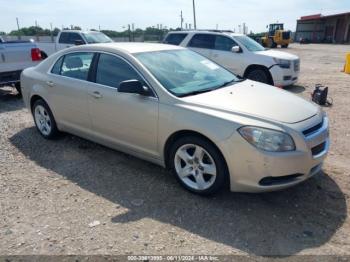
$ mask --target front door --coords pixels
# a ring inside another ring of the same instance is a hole
[[[230,71],[241,76],[243,76],[244,72],[243,71],[243,64],[246,64],[243,60],[243,54],[241,53],[235,53],[231,51],[233,46],[238,46],[238,44],[233,40],[232,39],[225,36],[216,35],[215,40],[215,42],[211,57],[210,58],[217,63],[221,65]]]
[[[138,152],[143,152],[156,157],[158,156],[157,149],[158,109],[158,100],[155,96],[142,96],[137,94],[123,93],[118,93],[118,87],[120,82],[128,80],[135,79],[147,84],[137,71],[125,60],[119,56],[108,54],[100,54],[98,60],[96,71],[95,84],[89,88],[89,110],[91,118],[93,131],[97,136],[106,141],[123,146]]]

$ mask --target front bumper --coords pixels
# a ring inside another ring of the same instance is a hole
[[[289,152],[268,152],[260,150],[251,145],[241,137],[238,133],[233,135],[228,141],[221,145],[224,149],[224,155],[227,162],[230,174],[230,184],[231,191],[240,192],[262,192],[280,190],[297,184],[315,175],[321,171],[322,165],[329,148],[328,123],[328,119],[324,118],[322,126],[313,133],[306,136],[301,132],[306,128],[304,127],[292,135],[296,145],[297,150]],[[322,144],[322,148],[316,151],[313,149]],[[305,121],[311,123],[316,119]],[[266,184],[264,181],[270,181]]]
[[[277,65],[275,65],[269,68],[273,81],[274,85],[280,87],[289,86],[294,84],[298,81],[299,73],[300,62],[298,61],[293,61],[291,65],[291,68],[287,69],[282,68]]]

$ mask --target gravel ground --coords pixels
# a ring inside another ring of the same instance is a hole
[[[223,192],[216,196],[207,198],[194,195],[182,189],[168,172],[157,166],[71,135],[66,135],[55,141],[44,140],[34,128],[31,116],[23,106],[22,100],[9,88],[0,88],[0,255],[33,254],[164,254],[243,254],[266,255],[321,254],[350,254],[350,230],[348,201],[350,193],[349,171],[350,135],[350,80],[350,76],[340,72],[348,46],[330,45],[294,45],[285,51],[301,56],[301,74],[299,84],[287,90],[309,98],[313,87],[316,83],[328,84],[334,103],[333,107],[325,108],[330,117],[332,145],[322,173],[300,185],[285,191],[261,194],[247,194]]]

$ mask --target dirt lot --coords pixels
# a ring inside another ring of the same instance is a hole
[[[35,130],[31,116],[23,106],[22,100],[10,88],[0,89],[0,254],[196,254],[240,254],[269,255],[318,254],[350,254],[350,222],[349,218],[350,174],[350,76],[341,73],[346,50],[350,50],[350,46],[322,45],[293,45],[286,51],[300,55],[302,63],[299,84],[288,90],[308,98],[315,83],[321,83],[329,86],[334,105],[325,109],[330,116],[332,146],[324,167],[323,173],[296,187],[280,192],[261,194],[244,194],[224,192],[214,197],[206,198],[185,192],[168,172],[157,166],[68,134],[56,141],[46,141]]]

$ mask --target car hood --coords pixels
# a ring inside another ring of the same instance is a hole
[[[318,113],[318,107],[302,98],[288,92],[269,85],[264,84],[248,80],[236,83],[230,86],[213,91],[183,98],[187,102],[195,106],[201,106],[220,111],[227,111],[235,113],[241,113],[250,116],[258,117],[263,119],[267,119],[284,123],[294,123],[302,121],[311,117]]]
[[[266,50],[264,51],[254,52],[259,55],[268,56],[274,58],[290,60],[294,60],[298,59],[298,56],[285,52],[273,50]]]

